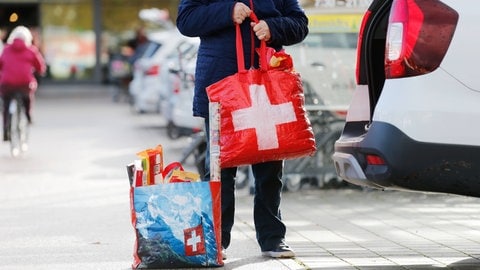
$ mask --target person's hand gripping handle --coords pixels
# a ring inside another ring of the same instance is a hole
[[[239,2],[237,2],[234,7],[232,17],[234,23],[239,24],[243,23],[243,22],[246,18],[250,17],[251,11],[251,10],[248,6],[243,3]]]

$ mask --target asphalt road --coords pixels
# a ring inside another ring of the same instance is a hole
[[[109,88],[89,85],[41,85],[34,110],[34,123],[31,129],[30,148],[27,154],[19,158],[10,157],[8,144],[0,142],[0,270],[79,269],[119,270],[131,269],[134,231],[130,222],[129,191],[125,165],[132,161],[138,151],[160,144],[164,146],[166,163],[179,160],[181,152],[188,142],[188,137],[173,141],[166,137],[165,124],[160,115],[139,115],[132,112],[127,104],[112,102]],[[371,191],[352,189],[336,190],[305,188],[295,193],[285,193],[282,203],[283,217],[288,227],[287,241],[297,251],[296,259],[274,260],[262,257],[256,244],[252,218],[252,198],[246,189],[238,191],[237,211],[232,243],[223,269],[320,269],[337,270],[352,269],[385,270],[408,269],[458,269],[463,270],[480,269],[480,226],[479,199],[448,195]],[[193,164],[188,161],[184,166],[189,170]]]

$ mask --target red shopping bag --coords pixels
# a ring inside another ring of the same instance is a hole
[[[278,160],[289,159],[312,155],[316,149],[314,135],[304,107],[304,96],[300,75],[290,70],[288,71],[268,68],[266,43],[262,41],[259,51],[260,57],[260,68],[245,70],[244,57],[240,28],[237,24],[237,37],[236,41],[237,51],[238,73],[237,73],[207,87],[207,93],[211,104],[218,103],[218,108],[210,112],[211,138],[215,139],[219,135],[218,141],[220,160],[221,168]],[[216,123],[213,121],[219,121],[219,130],[215,130]]]

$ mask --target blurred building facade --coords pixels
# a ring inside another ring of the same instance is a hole
[[[1,0],[0,5],[0,36],[4,41],[10,30],[19,25],[26,25],[31,29],[34,35],[36,45],[40,48],[46,59],[48,66],[48,74],[45,80],[60,81],[69,81],[73,80],[102,82],[106,79],[107,73],[106,69],[110,54],[118,52],[125,43],[134,38],[136,30],[143,28],[149,31],[156,31],[162,29],[164,25],[140,19],[139,14],[141,10],[156,9],[162,10],[164,15],[170,15],[164,19],[175,18],[179,0]]]
[[[166,19],[172,26],[180,0],[0,0],[0,38],[5,39],[11,29],[18,25],[26,25],[33,31],[35,44],[39,47],[46,59],[48,67],[48,74],[45,80],[58,81],[86,81],[103,82],[108,80],[108,62],[111,55],[119,52],[129,40],[133,39],[137,30],[141,28],[147,31],[159,31],[168,26],[158,22]],[[317,9],[327,10],[350,9],[365,9],[372,0],[298,0],[306,10],[310,11]],[[154,10],[152,9],[162,10],[161,17],[157,22],[141,19],[139,15],[142,10]],[[332,19],[316,18],[312,22],[325,24],[325,21],[330,24]]]

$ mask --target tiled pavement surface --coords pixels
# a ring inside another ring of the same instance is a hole
[[[295,249],[297,256],[294,260],[278,260],[283,265],[273,269],[330,269],[334,270],[359,269],[384,269],[388,270],[405,269],[480,269],[480,217],[478,209],[479,199],[448,195],[410,193],[404,192],[362,191],[357,189],[321,190],[304,189],[296,193],[284,193],[282,204],[282,214],[288,229],[287,242]],[[237,239],[254,239],[253,225],[251,215],[252,198],[246,195],[239,197],[235,235]],[[230,256],[234,258],[253,249],[252,257],[259,253],[258,248],[252,246],[247,249],[241,249],[242,242],[234,241]]]

